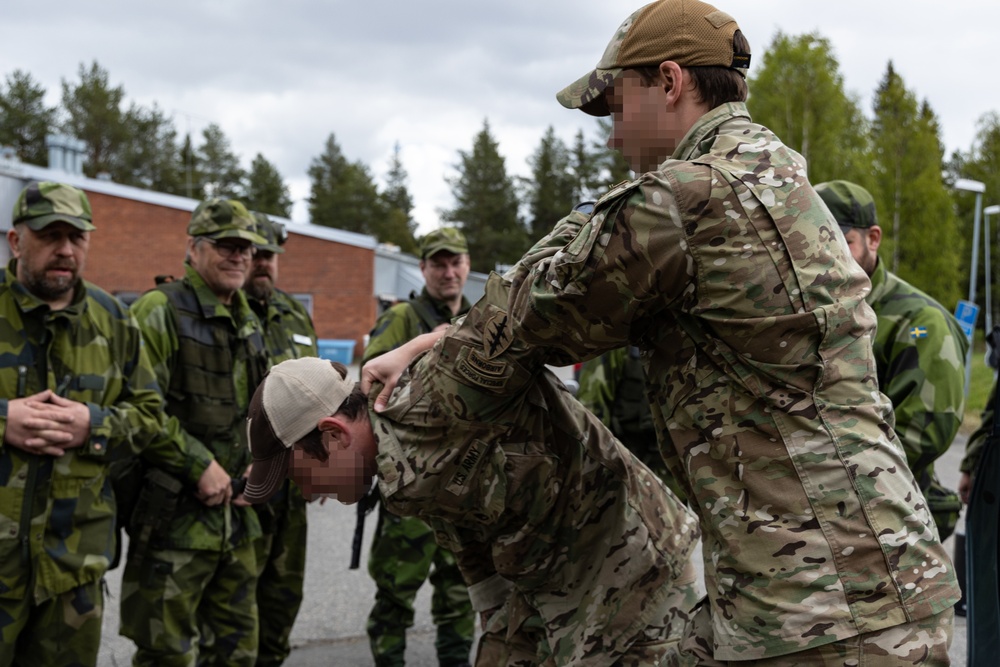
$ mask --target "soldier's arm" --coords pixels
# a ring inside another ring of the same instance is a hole
[[[517,337],[532,345],[545,347],[549,356],[544,363],[563,366],[627,344],[635,322],[681,298],[692,298],[688,288],[698,267],[688,248],[683,228],[663,221],[681,219],[670,186],[647,174],[639,180],[616,189],[598,201],[594,214],[563,247],[553,247],[561,238],[552,238],[554,244],[524,257],[514,270],[509,308]],[[561,227],[568,234],[574,225],[567,223]]]
[[[364,351],[362,359],[363,364],[376,357],[400,346],[420,334],[419,323],[409,304],[401,303],[393,306],[380,316],[370,334],[368,345]]]
[[[158,385],[165,395],[169,390],[172,371],[179,346],[174,319],[165,295],[157,291],[150,291],[132,304],[131,310],[142,333],[145,348]],[[159,467],[195,485],[215,458],[205,445],[185,431],[175,417],[165,417],[162,432],[143,451],[143,458],[153,465]]]
[[[903,444],[909,466],[916,476],[948,449],[961,423],[964,409],[964,364],[967,340],[956,325],[952,327],[944,312],[928,306],[908,320],[900,323],[888,355],[888,368],[881,374],[885,381],[881,389],[891,400],[895,417],[895,430]]]

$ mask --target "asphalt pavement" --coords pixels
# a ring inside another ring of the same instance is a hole
[[[377,516],[373,513],[367,520],[361,570],[348,570],[356,513],[354,509],[333,501],[324,504],[314,503],[308,508],[309,530],[304,601],[291,635],[293,652],[285,664],[289,667],[373,667],[365,630],[366,618],[373,601],[375,587],[364,568]],[[98,663],[98,667],[121,667],[131,664],[132,642],[118,635],[121,567],[108,575],[109,590],[104,621],[104,639]],[[424,585],[417,598],[415,625],[408,634],[407,663],[408,667],[437,667],[434,645],[434,627],[430,617],[430,587]],[[958,487],[958,467],[964,451],[965,439],[960,436],[936,466],[943,483],[952,488]],[[955,667],[966,667],[965,618],[957,618],[955,625],[951,656]],[[952,554],[954,537],[946,541],[947,553]],[[964,531],[964,522],[959,523],[959,531]]]

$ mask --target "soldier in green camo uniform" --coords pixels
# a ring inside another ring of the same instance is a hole
[[[17,196],[7,237],[13,257],[0,280],[0,527],[0,665],[42,665],[54,667],[96,664],[102,629],[104,575],[115,552],[115,499],[108,474],[110,461],[138,452],[162,429],[159,392],[134,319],[117,299],[82,278],[93,225],[90,205],[84,192],[60,183],[42,182],[29,185]]]
[[[449,545],[458,559],[484,626],[476,657],[476,667],[630,667],[681,664],[680,643],[698,599],[696,571],[690,557],[698,538],[695,516],[534,358],[541,354],[512,337],[506,308],[508,284],[493,274],[480,301],[450,330],[425,335],[373,363],[373,367],[444,338],[410,367],[410,373],[380,413],[369,410],[377,391],[366,392],[346,377],[346,370],[305,358],[276,366],[252,400],[249,431],[255,462],[246,497],[267,497],[266,479],[273,478],[275,489],[289,466],[306,494],[333,492],[341,502],[354,502],[375,475],[386,505],[398,514],[420,516],[433,526],[438,542]]]
[[[368,618],[367,630],[376,667],[401,667],[404,663],[406,629],[413,625],[415,598],[420,587],[429,579],[434,589],[432,597],[432,615],[437,628],[436,650],[441,667],[457,667],[467,664],[474,632],[474,617],[466,588],[453,555],[435,542],[432,530],[418,518],[396,516],[380,505],[378,523],[369,559],[369,571],[377,586],[375,603]],[[466,313],[471,305],[462,293],[470,270],[467,242],[460,231],[453,228],[443,228],[431,232],[421,239],[421,271],[426,283],[420,294],[390,308],[377,320],[363,355],[363,363],[450,322],[453,317]]]
[[[962,422],[965,393],[965,363],[968,341],[955,318],[931,297],[887,270],[877,255],[882,230],[877,223],[874,200],[864,188],[845,180],[816,185],[816,190],[842,229],[853,257],[869,276],[873,287],[865,299],[875,312],[877,323],[873,346],[880,390],[892,401],[895,418],[894,429],[904,448],[908,464],[926,499],[942,540],[947,539],[954,530],[962,504],[957,493],[942,486],[934,471],[934,461],[948,450]]]
[[[297,486],[289,480],[267,504],[255,505],[263,536],[256,544],[259,576],[257,588],[259,631],[257,667],[270,667],[282,664],[290,652],[289,637],[303,597],[307,534],[306,502]],[[317,338],[312,321],[306,308],[290,295],[276,287],[278,276],[278,255],[286,252],[282,246],[287,238],[284,228],[263,214],[254,212],[255,232],[266,240],[266,244],[258,245],[244,289],[251,307],[263,325],[265,342],[273,365],[287,359],[318,355]]]
[[[732,16],[698,0],[659,0],[636,11],[619,27],[596,67],[556,95],[562,105],[613,119],[610,146],[620,151],[638,177],[613,188],[598,201],[592,214],[572,212],[514,266],[509,311],[515,338],[548,351],[540,361],[564,366],[630,343],[642,349],[651,408],[665,462],[701,518],[710,619],[700,615],[693,640],[721,661],[758,660],[757,665],[846,664],[947,664],[954,605],[960,596],[955,574],[892,426],[892,404],[878,390],[874,353],[875,315],[865,301],[872,283],[852,258],[831,214],[808,181],[806,161],[766,128],[752,122],[745,106],[750,48]]]
[[[613,350],[584,363],[580,371],[577,398],[601,420],[622,443],[659,476],[678,497],[684,498],[683,491],[667,470],[659,450],[654,424],[645,392],[646,380],[639,349],[633,345]]]
[[[252,667],[257,659],[256,542],[262,536],[256,512],[239,496],[233,498],[233,481],[245,475],[249,462],[244,421],[249,398],[269,365],[261,328],[242,291],[255,245],[267,242],[253,231],[254,220],[241,202],[213,198],[198,205],[189,221],[185,277],[147,292],[132,305],[156,376],[166,395],[167,439],[186,454],[186,468],[175,472],[183,486],[177,506],[165,529],[154,534],[143,554],[136,553],[134,534],[122,584],[121,633],[137,643],[134,665],[222,665]]]

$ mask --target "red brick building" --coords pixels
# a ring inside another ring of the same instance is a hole
[[[0,158],[0,231],[10,229],[13,203],[21,189],[33,180],[56,180],[85,190],[89,198],[97,231],[93,231],[85,278],[110,292],[129,300],[154,286],[154,277],[161,274],[179,276],[183,274],[187,224],[198,200],[147,191],[59,170],[53,170]],[[298,224],[280,219],[290,231],[285,253],[280,257],[278,286],[302,300],[310,309],[320,339],[345,339],[355,341],[355,355],[361,354],[364,337],[373,326],[376,315],[376,302],[374,285],[376,240],[372,237],[314,225]],[[0,258],[6,263],[10,251],[5,242],[0,244]]]

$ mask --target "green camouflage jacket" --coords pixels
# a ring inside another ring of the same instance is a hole
[[[28,454],[9,445],[0,445],[0,597],[40,602],[103,577],[115,552],[115,501],[107,472],[110,461],[140,451],[162,431],[161,398],[150,364],[144,352],[138,325],[119,301],[91,283],[81,282],[69,307],[55,312],[15,281],[15,259],[8,265],[0,287],[0,347],[0,437],[6,430],[8,400],[50,389],[62,396],[87,404],[90,411],[91,440],[79,448],[70,448],[61,458]]]
[[[880,390],[892,401],[895,418],[895,430],[903,445],[909,465],[922,489],[929,485],[934,475],[933,462],[949,448],[962,421],[965,395],[965,363],[968,341],[954,317],[929,296],[893,274],[879,261],[871,278],[873,288],[865,299],[877,315],[877,327],[873,346]]]
[[[492,597],[488,591],[507,582],[521,591],[541,617],[557,664],[595,665],[635,634],[655,618],[664,618],[663,597],[687,563],[698,537],[696,518],[574,398],[539,361],[540,352],[511,337],[506,313],[507,287],[495,274],[487,284],[485,297],[430,352],[417,360],[383,413],[370,412],[378,446],[378,484],[384,502],[392,513],[423,518],[434,528],[437,542],[454,552],[475,600]],[[518,627],[533,610],[518,609],[508,625]],[[492,602],[478,603],[479,610],[494,608]]]
[[[960,471],[970,474],[974,473],[987,439],[991,434],[993,427],[994,408],[996,400],[997,385],[995,383],[981,416],[981,424],[968,439],[965,455],[960,465]]]
[[[510,311],[516,339],[548,349],[547,364],[566,365],[628,343],[644,349],[653,415],[669,467],[700,514],[717,660],[739,660],[778,656],[942,613],[959,599],[955,575],[892,429],[892,405],[878,390],[872,344],[876,316],[863,300],[871,283],[853,260],[826,207],[807,181],[805,161],[764,127],[752,123],[744,104],[725,104],[703,115],[660,168],[614,188],[598,202],[592,216],[571,212],[514,267]]]
[[[156,536],[152,541],[156,548],[211,550],[220,550],[260,536],[260,528],[255,512],[249,507],[223,506],[207,507],[195,498],[193,492],[201,475],[214,458],[233,477],[241,476],[251,461],[245,431],[239,428],[228,438],[203,442],[186,432],[177,418],[172,416],[166,419],[167,440],[180,455],[167,464],[153,458],[165,443],[149,447],[143,454],[144,458],[180,478],[189,491],[184,493],[167,535]],[[179,340],[175,313],[165,294],[154,288],[132,303],[131,309],[142,331],[146,349],[159,384],[166,392],[178,363]],[[187,288],[194,291],[203,312],[212,313],[212,321],[226,331],[234,347],[256,333],[261,333],[261,324],[250,308],[243,291],[238,291],[229,307],[221,303],[193,268],[186,264],[184,282]],[[254,388],[250,386],[247,363],[235,362],[232,375],[238,406],[244,415]]]
[[[402,345],[421,334],[430,332],[434,327],[430,327],[418,313],[416,308],[421,308],[428,318],[435,320],[435,326],[451,322],[454,316],[445,302],[431,298],[425,287],[411,302],[401,302],[391,307],[380,316],[370,334],[369,342],[364,351],[362,363]],[[465,314],[471,308],[468,300],[463,296],[459,315]]]
[[[267,303],[254,300],[248,301],[264,327],[264,337],[272,365],[290,359],[311,356],[318,356],[317,337],[312,321],[305,307],[293,297],[285,292],[275,289]]]

